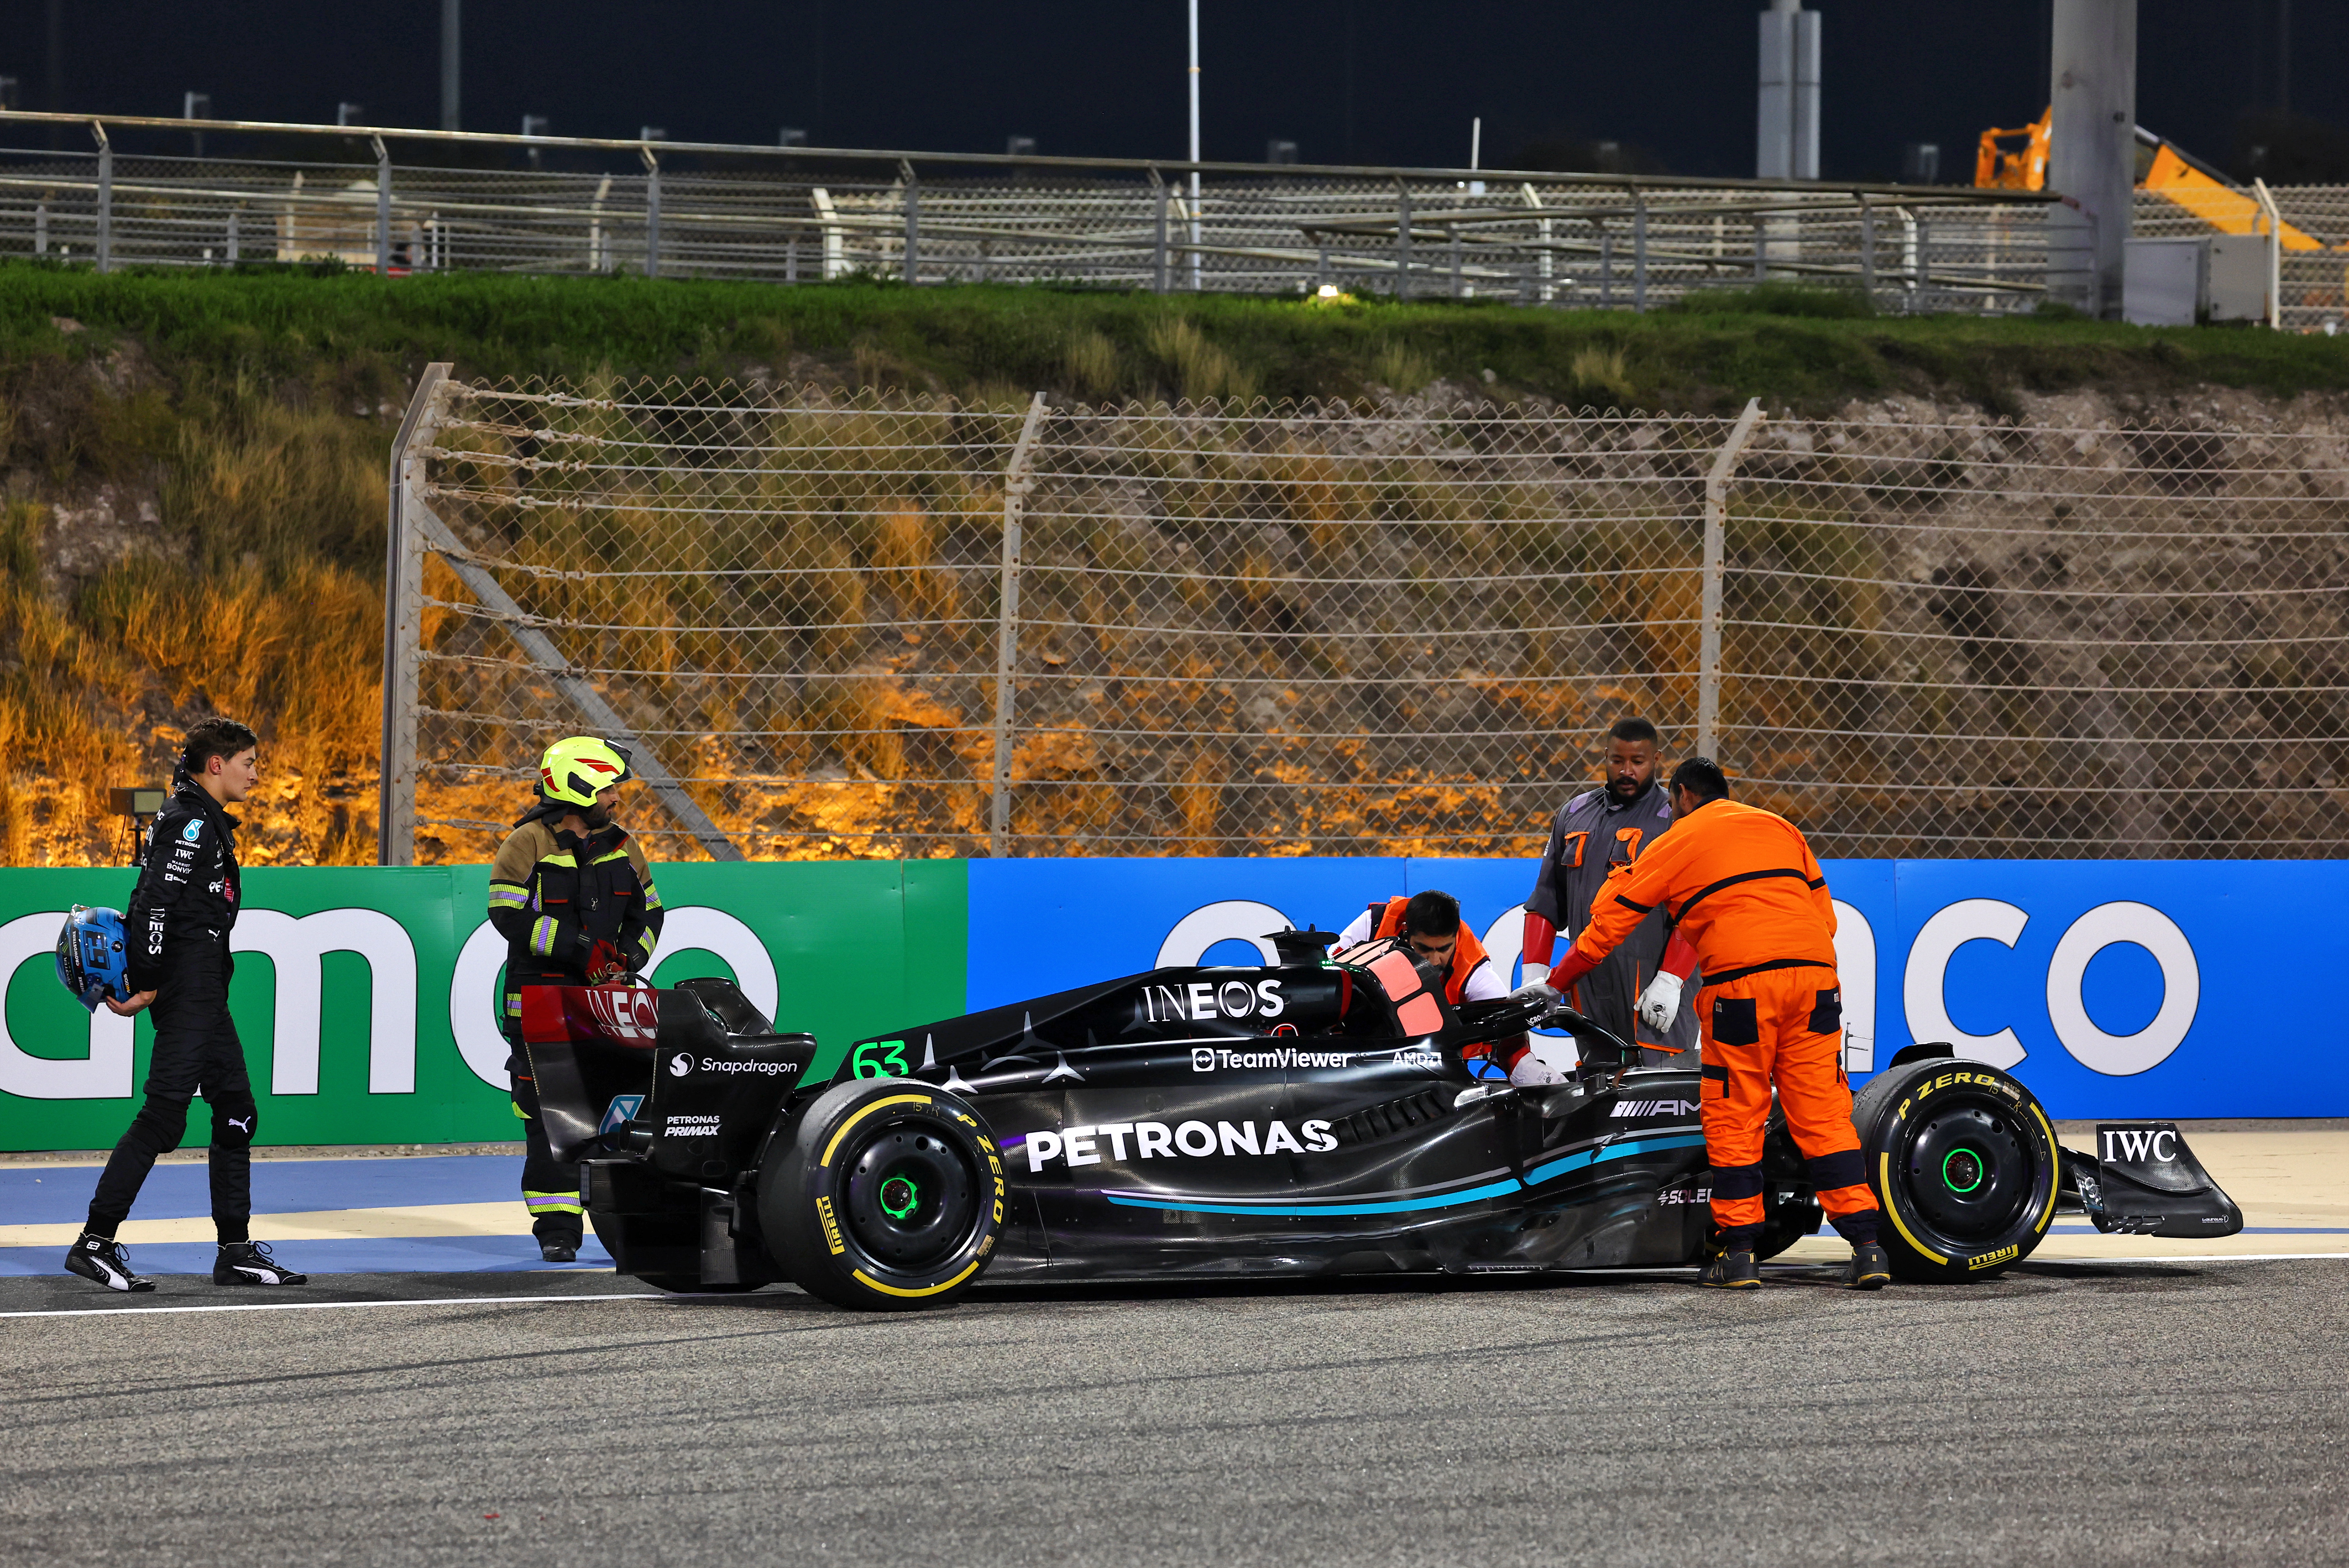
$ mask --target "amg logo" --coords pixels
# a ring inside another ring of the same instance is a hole
[[[1616,1118],[1698,1115],[1699,1107],[1696,1103],[1676,1098],[1658,1100],[1627,1100],[1618,1102],[1610,1113],[1611,1117]]]
[[[2102,1133],[2104,1160],[2167,1163],[2178,1158],[2178,1137],[2173,1128],[2106,1128]]]

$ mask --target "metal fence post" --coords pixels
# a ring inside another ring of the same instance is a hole
[[[1647,244],[1647,212],[1643,195],[1634,187],[1632,191],[1634,265],[1633,269],[1633,309],[1642,313],[1646,307],[1648,267]]]
[[[1872,301],[1876,285],[1875,264],[1876,235],[1874,211],[1865,192],[1857,193],[1860,221],[1860,239],[1859,273],[1863,292]]]
[[[112,151],[103,124],[93,121],[92,130],[98,144],[96,251],[96,268],[101,275],[110,271],[112,232]]]
[[[900,161],[905,191],[904,219],[904,281],[910,286],[918,284],[919,191],[917,175],[909,162]]]
[[[1154,292],[1167,293],[1171,287],[1168,226],[1170,193],[1166,183],[1154,166],[1149,171],[1154,200]]]
[[[1047,406],[1043,392],[1034,394],[1006,470],[999,613],[999,639],[991,784],[989,855],[999,859],[1009,854],[1010,770],[1018,643],[1019,598],[1022,564],[1021,511],[1033,481],[1029,474],[1034,441]]]
[[[647,171],[645,275],[648,277],[658,277],[661,243],[660,166],[648,143],[640,146],[640,155]]]
[[[1604,218],[1596,221],[1599,233],[1599,302],[1601,308],[1612,308],[1612,292],[1613,233],[1606,225]]]
[[[382,729],[378,793],[378,866],[404,866],[413,864],[416,794],[417,713],[419,698],[422,547],[419,531],[404,524],[404,501],[419,473],[409,455],[411,448],[428,444],[440,420],[451,364],[439,361],[425,367],[390,452],[382,690]]]
[[[1757,398],[1750,400],[1713,462],[1705,484],[1696,748],[1698,754],[1718,760],[1720,679],[1721,673],[1727,483],[1763,413]]]
[[[391,166],[388,150],[380,137],[372,137],[371,141],[378,161],[377,221],[376,228],[377,270],[378,275],[388,275],[390,269],[391,198]]]
[[[1399,301],[1408,299],[1410,293],[1410,273],[1412,262],[1412,210],[1410,194],[1407,183],[1398,178],[1397,184],[1398,205],[1396,265],[1397,268],[1396,297]]]

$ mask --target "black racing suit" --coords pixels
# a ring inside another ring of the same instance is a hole
[[[258,1115],[240,1041],[226,1002],[233,964],[229,940],[238,909],[240,880],[234,841],[237,821],[195,783],[182,783],[153,823],[148,851],[126,915],[129,984],[134,993],[153,990],[154,1042],[142,1106],[112,1152],[97,1186],[87,1222],[89,1231],[110,1237],[127,1216],[157,1157],[180,1146],[191,1097],[201,1091],[212,1115],[208,1160],[213,1220],[222,1244],[249,1240],[251,1152]]]
[[[576,1168],[554,1160],[539,1116],[535,1086],[521,1032],[521,988],[531,984],[585,985],[591,959],[599,955],[639,972],[649,970],[664,916],[646,857],[631,836],[613,823],[593,829],[585,837],[555,829],[567,807],[542,806],[526,815],[502,845],[493,862],[488,898],[490,919],[509,943],[500,1020],[513,1052],[507,1064],[516,1113],[525,1120],[526,1149],[522,1191],[537,1239],[578,1247],[584,1229]]]

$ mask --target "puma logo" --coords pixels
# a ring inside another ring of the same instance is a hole
[[[248,1132],[252,1131],[252,1125],[253,1117],[249,1116],[243,1118],[227,1118],[226,1126]]]

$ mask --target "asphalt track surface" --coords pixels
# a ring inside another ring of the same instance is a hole
[[[1821,1269],[1775,1268],[1759,1293],[1705,1293],[1682,1275],[983,1293],[953,1309],[893,1316],[850,1315],[783,1288],[746,1296],[633,1299],[644,1287],[604,1273],[338,1276],[280,1296],[171,1277],[151,1296],[109,1297],[67,1277],[0,1279],[2,1314],[0,1345],[11,1428],[0,1498],[0,1563],[614,1564],[1173,1563],[1759,1563],[1824,1562],[2178,1564],[2349,1561],[2349,1260],[2161,1262],[2031,1263],[1993,1282],[1850,1294]]]

